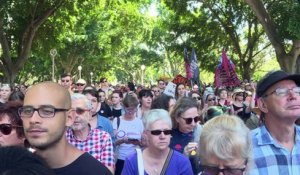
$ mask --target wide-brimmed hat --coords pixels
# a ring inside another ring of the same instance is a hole
[[[76,83],[77,84],[86,84],[86,81],[83,79],[78,79]]]
[[[257,95],[258,97],[262,97],[267,90],[273,85],[280,81],[285,80],[293,80],[299,87],[300,83],[300,74],[296,74],[290,75],[285,72],[281,70],[276,70],[278,71],[272,71],[268,73],[258,82],[257,87]]]
[[[247,95],[246,94],[246,93],[243,89],[239,88],[235,88],[232,94],[232,98],[235,99],[236,95],[236,94],[241,93],[245,94],[243,96]]]

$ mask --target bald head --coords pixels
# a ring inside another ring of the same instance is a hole
[[[35,101],[40,101],[40,102],[44,101],[49,104],[51,105],[58,106],[63,108],[68,109],[71,107],[71,99],[70,94],[67,89],[66,89],[62,86],[54,82],[43,82],[32,86],[26,93],[24,101],[24,104],[25,106],[27,101],[33,101],[29,99],[31,99],[34,97]]]

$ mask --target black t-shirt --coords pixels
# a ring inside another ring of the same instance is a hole
[[[73,162],[70,164],[66,166],[61,168],[53,169],[56,175],[110,175],[112,174],[108,168],[107,168],[97,160],[87,153],[84,153]]]
[[[112,115],[115,119],[115,117],[120,117],[122,114],[122,109],[114,109],[113,107],[112,111]]]
[[[103,102],[101,103],[101,107],[98,113],[100,115],[107,118],[112,116],[112,112],[110,107],[107,103]]]
[[[244,109],[236,114],[238,116],[245,122],[250,118],[251,114],[252,113],[246,113],[245,111],[246,107],[244,103],[242,107],[239,107],[233,104],[233,107],[234,111],[239,111],[237,110]]]

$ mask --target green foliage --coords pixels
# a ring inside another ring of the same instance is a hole
[[[17,77],[17,82],[50,80],[52,61],[49,53],[51,49],[56,48],[58,53],[55,58],[55,71],[56,79],[62,72],[71,72],[76,80],[78,76],[77,66],[82,65],[82,78],[90,80],[90,73],[93,72],[93,79],[97,80],[104,76],[116,81],[135,81],[139,83],[141,79],[141,64],[146,65],[145,82],[153,82],[163,75],[172,78],[177,74],[185,75],[183,56],[183,51],[185,47],[189,50],[195,48],[201,72],[201,78],[205,81],[211,81],[216,67],[219,62],[222,48],[226,49],[228,55],[235,64],[239,77],[260,77],[257,73],[259,69],[265,70],[262,66],[270,51],[268,47],[270,45],[262,29],[253,13],[243,0],[215,0],[203,1],[181,0],[163,0],[159,1],[151,0],[129,1],[121,0],[117,1],[111,0],[39,0],[33,1],[7,0],[0,4],[0,19],[3,23],[5,33],[8,39],[13,64],[17,63],[22,46],[22,35],[30,23],[41,16],[48,9],[55,6],[55,11],[37,28],[30,52],[25,60],[26,64],[22,68]],[[300,5],[294,0],[275,1],[269,0],[264,2],[279,28],[278,29],[284,41],[300,38]],[[158,16],[149,16],[150,5],[155,5],[159,14]],[[4,54],[0,51],[0,58],[4,61]],[[5,76],[9,71],[2,70]],[[58,7],[58,2],[62,2]]]

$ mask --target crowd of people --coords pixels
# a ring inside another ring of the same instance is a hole
[[[156,85],[150,87],[136,86],[131,82],[125,85],[117,84],[113,86],[109,83],[107,78],[101,78],[98,84],[88,84],[83,78],[73,82],[71,74],[62,74],[59,82],[41,82],[28,87],[21,85],[13,88],[6,84],[2,84],[0,92],[0,174],[38,174],[75,175],[84,174],[88,175],[99,174],[134,175],[146,174],[153,175],[191,175],[195,174],[206,175],[216,175],[220,174],[229,175],[285,175],[300,174],[300,129],[297,124],[300,114],[300,75],[291,75],[280,70],[267,73],[259,82],[244,82],[238,87],[203,87],[196,85],[190,87],[183,83],[177,84],[174,95],[165,92],[168,82],[162,79],[158,80]]]

